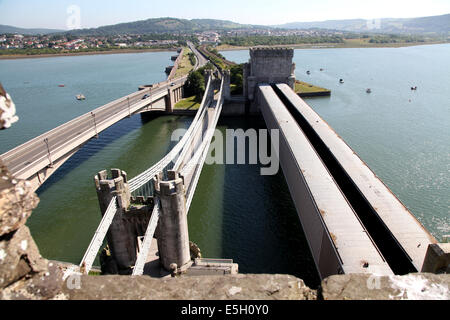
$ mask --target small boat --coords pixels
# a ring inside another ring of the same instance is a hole
[[[307,74],[310,75],[312,73],[309,71],[307,71]]]
[[[320,71],[324,71],[323,67],[322,69],[321,67]]]
[[[65,87],[65,85],[64,84],[60,84],[60,85],[57,86],[59,87]]]
[[[417,91],[418,87],[416,85],[415,87],[411,87],[412,92],[413,91]]]
[[[341,79],[338,81],[342,84],[345,82],[343,81],[345,80]]]
[[[80,100],[85,100],[86,99],[84,95],[82,94],[80,94],[76,96],[76,99],[82,101]]]
[[[366,90],[366,93],[370,94],[371,92],[372,94],[372,90],[370,88]]]

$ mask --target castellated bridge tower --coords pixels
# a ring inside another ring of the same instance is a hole
[[[248,101],[253,102],[255,99],[255,94],[257,86],[262,83],[269,84],[273,84],[284,83],[293,89],[295,85],[295,65],[293,62],[294,50],[291,48],[279,48],[258,47],[250,49],[250,61],[244,65],[244,96]]]
[[[160,208],[155,233],[151,235],[151,242],[154,243],[156,238],[157,248],[153,247],[143,251],[147,258],[143,273],[156,278],[164,277],[170,274],[194,276],[234,274],[238,274],[238,265],[227,259],[202,259],[200,248],[189,240],[186,200],[186,193],[183,178],[175,171],[168,171],[166,180],[160,172],[152,181],[154,189],[153,196],[132,196],[126,172],[119,169],[112,169],[109,176],[107,171],[100,171],[94,178],[98,198],[102,216],[107,215],[112,200],[116,199],[116,211],[107,230],[107,247],[103,249],[100,258],[102,274],[109,274],[132,275],[137,265],[138,260],[155,207],[160,203]]]
[[[137,238],[145,235],[146,229],[152,214],[153,204],[152,199],[138,199],[142,205],[138,206],[131,206],[131,195],[129,189],[127,176],[127,172],[117,169],[111,169],[111,177],[108,177],[107,171],[102,171],[97,174],[94,179],[96,187],[100,208],[103,216],[106,212],[109,204],[113,197],[117,197],[117,205],[118,211],[113,220],[107,234],[108,246],[112,256],[104,256],[100,258],[102,264],[108,265],[105,268],[109,274],[116,274],[127,275],[131,274],[131,267],[135,265],[137,254]]]

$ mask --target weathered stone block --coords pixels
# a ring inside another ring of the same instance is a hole
[[[405,276],[376,276],[364,274],[351,274],[345,275],[332,276],[326,279],[322,283],[320,292],[324,300],[450,300],[449,290],[450,282],[450,275],[418,274],[412,274]]]
[[[16,282],[4,289],[0,291],[0,300],[50,300],[48,299],[57,300],[67,300],[69,296],[65,296],[62,292],[62,288],[64,284],[63,277],[64,268],[54,263],[50,263],[47,271],[36,274],[29,278],[24,278]]]
[[[69,290],[64,285],[64,295],[75,300],[256,300],[316,300],[316,292],[305,286],[303,281],[292,276],[284,275],[237,275],[233,276],[191,277],[172,278],[161,280],[144,277],[128,277],[112,276],[96,277],[82,276],[80,290]]]
[[[4,238],[0,242],[0,288],[3,288],[20,279],[27,276],[46,271],[47,269],[47,261],[41,257],[38,249],[34,241],[31,236],[29,229],[25,226],[20,228],[20,229]]]
[[[18,181],[12,177],[5,166],[0,161],[0,237],[10,233],[18,229],[25,224],[32,211],[38,204],[39,200],[32,190],[31,185],[25,181]]]

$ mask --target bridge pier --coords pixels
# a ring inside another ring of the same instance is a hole
[[[160,197],[162,211],[160,217],[158,228],[158,246],[160,257],[160,261],[164,269],[172,272],[176,263],[177,272],[184,272],[192,266],[190,251],[185,192],[183,180],[174,171],[168,173],[171,181],[163,181],[159,182],[159,188],[158,192]]]
[[[172,91],[169,87],[168,92],[168,93],[165,97],[166,112],[168,113],[172,113],[174,109],[175,104],[174,100],[173,89]]]

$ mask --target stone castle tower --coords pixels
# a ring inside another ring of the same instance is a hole
[[[259,84],[264,83],[268,84],[283,83],[287,84],[294,89],[295,83],[295,65],[293,62],[294,50],[291,48],[278,48],[258,47],[250,49],[250,61],[244,65],[244,97],[250,101],[254,101],[256,89]]]

